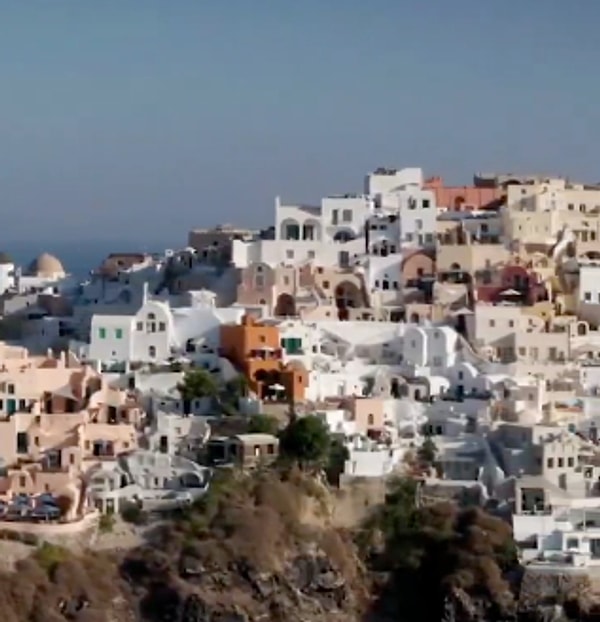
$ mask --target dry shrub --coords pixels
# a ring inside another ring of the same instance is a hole
[[[198,541],[187,544],[183,552],[201,561],[204,566],[212,570],[223,569],[227,567],[231,560],[231,556],[219,540],[208,539],[210,540]]]
[[[278,514],[271,508],[263,506],[250,511],[238,514],[245,519],[239,522],[228,538],[227,545],[232,554],[247,561],[255,567],[265,571],[274,569],[283,552],[281,547],[285,546],[286,536],[285,529]]]
[[[344,576],[348,580],[352,581],[358,576],[358,561],[356,556],[353,542],[349,534],[338,530],[331,529],[323,532],[320,537],[319,544],[321,548],[331,561]]]
[[[294,489],[288,486],[279,480],[273,478],[259,482],[255,488],[254,493],[255,501],[258,506],[266,506],[270,508],[279,515],[282,522],[289,528],[294,528],[298,522],[301,509],[301,498]]]
[[[118,582],[116,567],[112,561],[100,555],[81,558],[70,558],[59,564],[53,572],[52,581],[59,593],[65,597],[72,596],[84,596],[92,603],[101,603],[114,596],[115,587]]]

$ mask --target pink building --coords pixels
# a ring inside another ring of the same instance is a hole
[[[496,187],[460,186],[445,186],[442,177],[435,176],[426,180],[423,187],[434,192],[436,197],[436,203],[438,207],[444,207],[450,210],[463,211],[470,211],[480,209],[491,209],[499,207],[502,203],[504,192],[502,188]]]

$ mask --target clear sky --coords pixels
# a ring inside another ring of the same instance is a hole
[[[600,181],[600,44],[597,32],[600,15],[599,0],[507,0],[503,2],[476,0],[0,0],[0,240],[46,239],[183,239],[188,228],[227,222],[253,225],[271,224],[275,194],[289,201],[318,201],[323,194],[360,190],[364,173],[378,165],[423,167],[427,174],[441,173],[452,183],[468,183],[474,171],[489,170],[562,173],[588,181]]]

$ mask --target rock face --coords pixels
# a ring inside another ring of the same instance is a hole
[[[244,560],[234,561],[218,570],[189,551],[182,553],[177,563],[170,563],[163,554],[144,551],[141,556],[135,555],[123,562],[123,573],[138,604],[138,619],[150,622],[249,622],[255,620],[297,622],[305,620],[329,622],[359,620],[362,607],[355,585],[351,585],[343,573],[323,550],[319,549],[294,556],[284,562],[277,571],[265,572]]]

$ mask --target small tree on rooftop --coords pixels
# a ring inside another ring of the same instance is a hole
[[[419,462],[424,466],[430,467],[434,464],[437,454],[437,448],[434,442],[430,436],[427,436],[421,446],[418,450],[417,454]]]
[[[217,383],[212,375],[204,369],[192,369],[185,373],[183,381],[178,384],[177,388],[181,396],[184,401],[191,401],[195,399],[208,397],[212,398],[216,396],[218,391]]]

